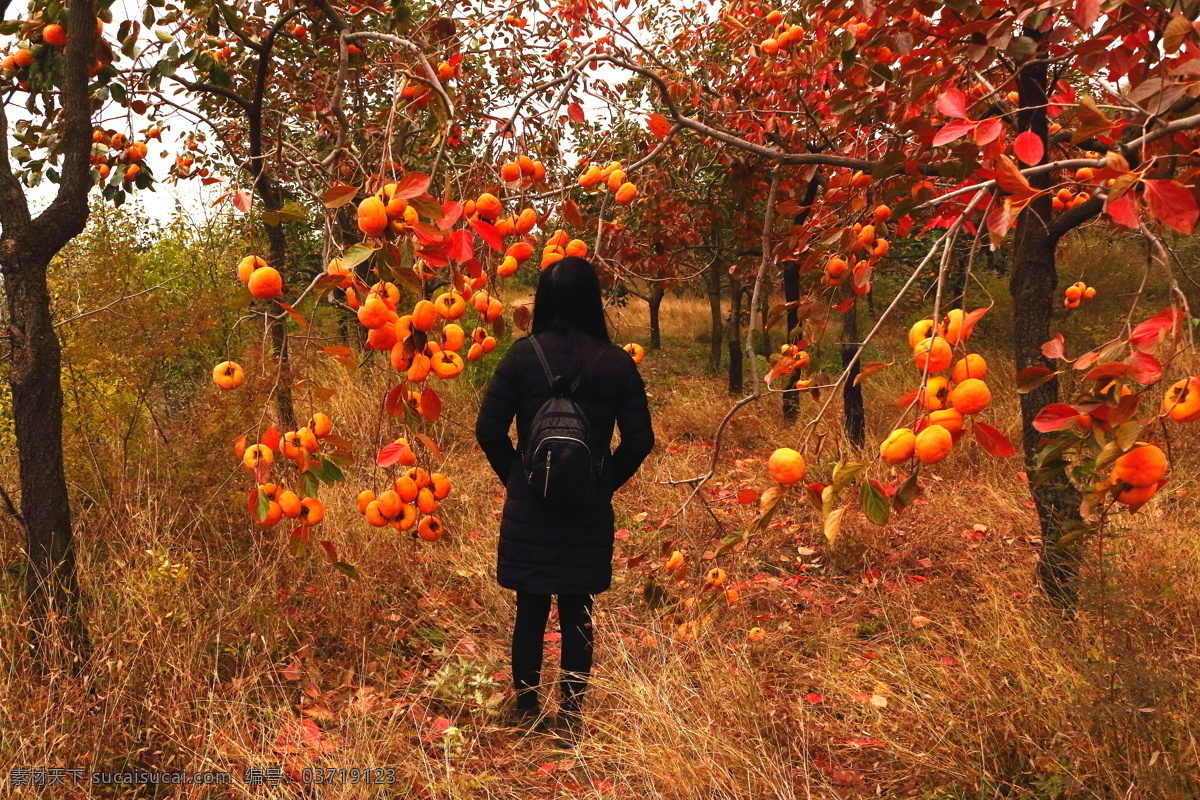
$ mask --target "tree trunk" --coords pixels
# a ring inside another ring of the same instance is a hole
[[[731,310],[730,314],[728,348],[729,354],[728,377],[728,392],[732,395],[741,395],[744,389],[743,368],[743,358],[741,336],[741,322],[742,286],[740,277],[731,273],[730,282]]]
[[[791,261],[786,263],[782,272],[782,279],[785,303],[787,307],[785,314],[787,332],[784,339],[788,343],[794,343],[798,335],[794,333],[799,324],[799,317],[796,305],[800,298],[800,291],[799,262]],[[793,423],[797,420],[799,412],[799,392],[789,391],[782,394],[782,411],[785,422]]]
[[[800,285],[800,261],[785,262],[782,276],[786,313],[787,331],[785,335],[785,342],[794,343],[802,337],[797,329],[800,323],[798,305],[801,298]],[[824,182],[819,173],[814,173],[806,186],[801,209],[793,218],[793,227],[798,228],[804,225],[810,213],[817,194]],[[782,412],[786,422],[795,422],[798,417],[799,405],[799,392],[785,392],[782,397]]]
[[[69,501],[63,463],[62,434],[63,395],[60,376],[60,343],[53,326],[46,272],[54,252],[39,252],[32,247],[20,248],[8,240],[0,259],[3,265],[11,338],[11,362],[10,381],[20,477],[22,516],[25,527],[28,568],[26,574],[27,609],[31,623],[30,652],[36,656],[52,655],[44,645],[55,640],[64,643],[77,669],[86,658],[91,647],[81,613]]]
[[[1070,606],[1076,598],[1074,580],[1078,572],[1080,553],[1077,545],[1061,545],[1060,540],[1072,524],[1079,521],[1080,494],[1063,472],[1042,473],[1048,480],[1037,480],[1038,470],[1036,458],[1042,436],[1031,425],[1040,409],[1059,400],[1059,386],[1055,378],[1020,397],[1023,431],[1022,442],[1026,466],[1042,533],[1042,552],[1039,575],[1047,595],[1059,606]],[[1054,305],[1057,281],[1055,255],[1057,241],[1048,228],[1052,213],[1050,197],[1047,193],[1029,204],[1017,219],[1010,288],[1010,293],[1019,312],[1014,315],[1014,357],[1017,371],[1037,364],[1055,368],[1041,353],[1041,345],[1050,339],[1050,320]],[[1047,69],[1045,61],[1026,63],[1016,75],[1020,109],[1017,120],[1019,131],[1032,131],[1045,141],[1048,131],[1048,120],[1046,112]],[[1050,174],[1044,173],[1029,177],[1034,188],[1044,189],[1050,185]],[[1038,31],[1027,29],[1024,34],[1040,39]]]
[[[292,392],[292,374],[290,366],[289,347],[286,327],[288,316],[280,313],[279,318],[273,318],[270,323],[272,347],[278,363],[278,381],[275,397],[279,422],[288,432],[297,428]],[[270,250],[270,257],[272,265],[286,275],[285,263],[287,258],[286,241],[281,223],[273,226],[265,224]],[[274,203],[264,202],[264,206],[269,210],[278,210],[281,206],[276,198]]]
[[[714,258],[707,271],[707,291],[710,309],[711,327],[709,362],[708,367],[714,373],[719,370],[722,358],[723,330],[723,319],[721,305],[721,262],[719,258]]]
[[[648,301],[650,325],[650,348],[656,350],[661,348],[660,309],[665,292],[662,282],[656,282],[652,285]]]
[[[855,446],[862,447],[865,442],[865,412],[861,385],[856,379],[860,372],[860,362],[855,362],[848,373],[843,387],[844,423],[848,437]],[[858,350],[860,337],[857,316],[858,308],[857,301],[843,314],[843,323],[840,352],[843,368],[849,366]]]
[[[72,671],[80,672],[90,654],[90,642],[82,616],[70,508],[63,461],[61,359],[60,345],[53,323],[46,272],[53,256],[85,228],[89,213],[88,196],[92,186],[90,163],[92,128],[88,70],[96,47],[95,6],[92,0],[68,0],[67,7],[67,43],[61,63],[63,79],[59,96],[61,115],[55,124],[62,156],[60,178],[54,199],[36,218],[32,218],[21,181],[13,171],[8,153],[9,131],[3,103],[0,109],[0,271],[3,275],[9,316],[10,382],[21,491],[21,514],[26,533],[26,606],[30,621],[30,652],[40,668],[62,656]],[[62,650],[51,650],[50,643],[62,644]]]

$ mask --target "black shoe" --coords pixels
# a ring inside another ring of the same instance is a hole
[[[540,709],[526,709],[512,708],[502,716],[502,726],[517,729],[526,732],[545,733],[550,731],[550,721]]]
[[[555,736],[560,746],[573,747],[584,737],[584,725],[582,716],[579,711],[560,709],[554,721],[554,730]]]

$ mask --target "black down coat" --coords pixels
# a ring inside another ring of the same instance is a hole
[[[655,444],[643,380],[630,355],[617,346],[588,337],[571,337],[554,331],[537,335],[552,371],[570,381],[583,369],[584,377],[573,397],[588,418],[594,450],[606,456],[599,480],[600,492],[585,506],[565,506],[548,503],[530,490],[520,455],[535,414],[552,393],[531,342],[521,338],[514,342],[496,369],[483,400],[475,427],[476,437],[489,462],[507,488],[498,546],[497,579],[500,585],[511,590],[542,594],[599,593],[611,588],[614,529],[612,494],[630,479]],[[610,451],[615,422],[622,439],[615,451]],[[514,448],[509,433],[514,416],[517,424],[518,446]]]

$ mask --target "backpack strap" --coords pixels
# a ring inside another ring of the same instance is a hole
[[[597,352],[580,370],[570,387],[570,391],[572,395],[577,391],[588,370],[596,364],[605,354],[605,348],[600,348]]]
[[[543,369],[544,374],[553,393],[555,383],[555,379],[542,348],[536,337],[532,335],[528,337],[535,351]]]
[[[529,339],[532,344],[543,369],[544,374],[553,394],[556,386],[556,379],[550,367],[544,351],[534,335],[529,335]],[[573,396],[578,389],[588,370],[604,356],[606,348],[600,348],[596,354],[584,365],[570,385],[568,391],[568,396]]]

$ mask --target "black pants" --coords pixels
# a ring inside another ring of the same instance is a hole
[[[557,598],[561,635],[562,711],[577,714],[592,666],[594,638],[591,614],[594,596],[587,594],[558,594]],[[543,642],[550,611],[551,595],[517,592],[516,617],[512,639],[512,668],[519,709],[533,711],[539,708],[538,690],[543,656]]]

